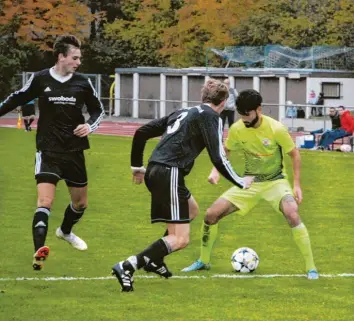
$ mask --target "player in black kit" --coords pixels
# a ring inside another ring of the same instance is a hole
[[[66,181],[71,198],[71,202],[66,208],[62,225],[56,229],[56,236],[68,242],[75,248],[79,250],[87,250],[87,244],[72,232],[72,227],[81,219],[87,206],[87,178],[84,154],[84,150],[90,148],[87,136],[97,128],[104,114],[103,107],[91,82],[86,76],[75,72],[81,63],[80,41],[76,37],[69,35],[65,35],[58,38],[54,45],[53,52],[57,62],[54,67],[34,73],[22,89],[13,93],[0,104],[0,117],[18,107],[38,97],[39,116],[37,128],[36,141],[35,177],[37,182],[37,208],[33,219],[32,230],[35,253],[33,263],[33,270],[42,270],[43,262],[49,255],[49,249],[45,244],[48,227],[48,220],[55,195],[56,185],[61,178]],[[82,110],[85,104],[90,116],[86,123]]]
[[[141,184],[145,178],[145,183],[151,194],[151,223],[162,222],[167,223],[167,230],[165,235],[140,253],[114,265],[112,272],[120,282],[122,291],[126,292],[133,291],[133,273],[143,267],[145,271],[155,273],[168,279],[172,275],[164,262],[164,257],[187,246],[189,242],[190,226],[190,221],[198,215],[198,205],[186,186],[184,177],[190,173],[195,160],[205,147],[213,164],[224,177],[240,188],[248,188],[252,181],[252,177],[241,178],[235,173],[226,157],[223,147],[222,138],[222,122],[219,116],[228,97],[228,89],[226,85],[215,79],[210,79],[204,85],[201,92],[202,104],[196,107],[184,108],[158,120],[154,120],[138,129],[134,136],[131,154],[131,167],[133,175],[133,181],[137,184]],[[163,136],[151,155],[146,171],[143,165],[143,154],[146,142],[149,138]]]

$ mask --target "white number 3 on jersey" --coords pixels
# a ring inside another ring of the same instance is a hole
[[[188,114],[187,110],[186,112],[183,112],[177,117],[175,122],[171,125],[167,127],[167,134],[170,134],[175,132],[179,129],[181,122]]]

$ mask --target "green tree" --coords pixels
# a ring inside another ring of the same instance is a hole
[[[0,100],[20,85],[15,79],[15,74],[24,70],[35,71],[48,67],[54,63],[50,51],[56,36],[66,33],[76,34],[80,38],[87,37],[89,32],[89,24],[92,19],[100,18],[100,15],[92,15],[84,4],[71,0],[20,0],[14,1],[0,0],[0,75]]]
[[[22,0],[14,1],[4,0],[1,7],[2,15],[0,24],[11,26],[8,30],[14,32],[7,35],[16,38],[19,43],[32,43],[44,50],[50,50],[53,42],[58,35],[69,33],[76,35],[81,38],[87,37],[89,33],[89,22],[97,17],[91,14],[85,5],[73,0]]]
[[[320,1],[300,0],[296,1],[280,0],[265,0],[261,2],[256,10],[239,24],[233,31],[235,44],[242,45],[255,45],[278,44],[285,45],[294,48],[304,47],[318,45],[330,45],[353,46],[354,22],[354,6],[352,0],[324,0]]]
[[[340,45],[345,46],[354,47],[354,2],[351,0],[341,0],[339,6],[340,9],[334,12],[332,19],[328,22],[327,27],[327,40],[328,44]]]
[[[182,67],[191,65],[196,66],[204,65],[205,61],[205,50],[210,47],[222,48],[229,45],[234,45],[235,41],[232,32],[242,19],[253,13],[253,7],[257,4],[258,0],[189,0],[177,11],[177,18],[178,22],[165,30],[164,35],[164,44],[161,53],[166,57],[173,66]]]
[[[177,22],[176,17],[176,12],[182,5],[184,1],[172,0],[133,0],[124,3],[122,10],[124,18],[116,19],[113,23],[105,25],[105,34],[107,38],[117,41],[123,44],[130,49],[130,66],[144,65],[157,66],[161,66],[166,65],[166,60],[159,51],[163,45],[163,36],[164,30]]]

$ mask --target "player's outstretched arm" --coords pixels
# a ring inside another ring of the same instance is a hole
[[[214,115],[210,115],[207,113],[202,113],[203,117],[200,118],[199,126],[210,158],[213,164],[218,171],[220,173],[228,180],[237,186],[241,188],[248,188],[245,183],[245,179],[236,174],[236,173],[229,162],[227,158],[223,147],[222,138],[222,124],[220,119]]]
[[[208,177],[208,182],[211,184],[218,184],[218,183],[220,179],[220,175],[216,167],[213,167]],[[229,158],[230,152],[230,150],[225,146],[224,145],[224,150],[227,158]]]
[[[131,155],[131,166],[133,177],[133,182],[140,185],[143,181],[145,172],[145,168],[143,164],[143,156],[145,147],[147,140],[152,138],[161,136],[165,132],[167,128],[168,116],[158,119],[154,120],[146,124],[141,127],[135,132],[132,144]]]
[[[0,117],[4,115],[18,107],[26,104],[32,100],[38,97],[37,88],[38,88],[37,83],[37,79],[33,73],[32,75],[23,88],[13,93],[6,98],[2,103],[0,101]]]

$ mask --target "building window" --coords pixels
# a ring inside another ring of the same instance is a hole
[[[325,100],[326,99],[340,99],[341,97],[341,83],[335,82],[322,82],[322,88],[321,92],[323,92]]]

